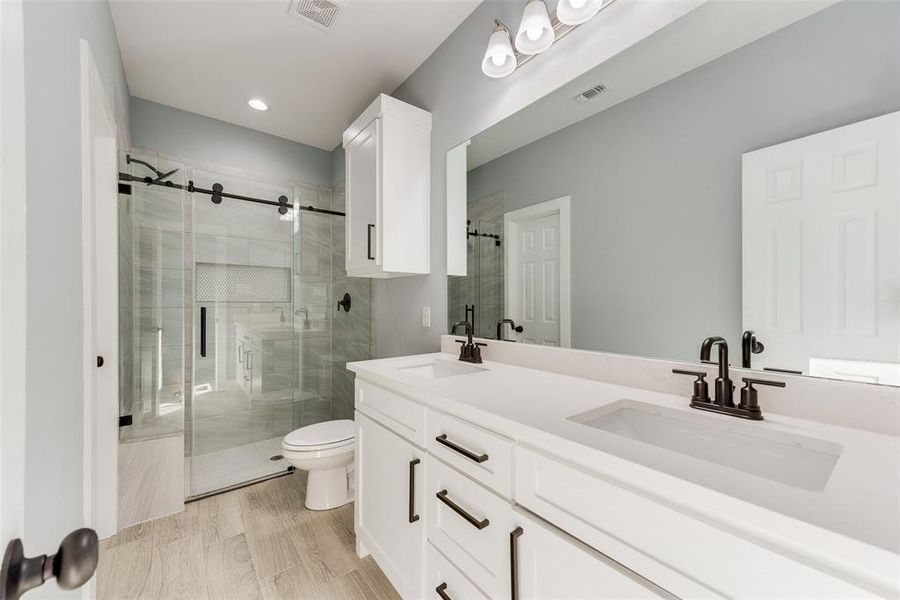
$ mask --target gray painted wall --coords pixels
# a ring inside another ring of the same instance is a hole
[[[82,436],[82,321],[81,186],[79,38],[88,39],[109,98],[128,93],[114,26],[107,1],[54,2],[29,0],[24,3],[27,191],[27,368],[25,516],[26,542],[29,554],[54,551],[65,534],[83,524]],[[54,595],[54,583],[42,590],[45,595]]]
[[[275,136],[132,96],[130,103],[131,109],[131,142],[136,147],[155,150],[183,157],[246,169],[264,174],[328,186],[332,186],[332,153]]]
[[[332,151],[332,184],[335,185],[345,180],[345,152],[341,144]]]
[[[834,6],[605,111],[493,161],[468,173],[470,201],[505,190],[507,211],[566,195],[572,198],[573,248],[573,347],[695,360],[700,340],[715,333],[739,341],[741,330],[741,154],[750,151],[900,109],[900,53],[896,42],[900,24],[900,2],[846,2]]]

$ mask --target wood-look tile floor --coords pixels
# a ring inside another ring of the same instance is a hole
[[[188,504],[183,512],[128,528],[101,543],[97,582],[99,600],[142,599],[261,599],[265,600],[390,599],[400,598],[370,556],[360,560],[356,555],[352,504],[330,511],[310,511],[304,507],[306,473],[296,473]]]

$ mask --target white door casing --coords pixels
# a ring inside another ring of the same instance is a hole
[[[9,540],[22,537],[24,532],[25,478],[25,406],[26,396],[25,373],[26,329],[26,267],[25,228],[26,209],[25,141],[24,44],[22,0],[4,0],[0,5],[0,551],[4,550]]]
[[[504,218],[504,237],[506,241],[505,264],[505,315],[524,327],[524,331],[517,335],[517,340],[527,343],[567,347],[571,347],[571,249],[570,200],[567,196],[505,213]]]
[[[118,286],[117,137],[116,123],[87,41],[80,40],[81,104],[83,323],[84,473],[84,520],[86,525],[95,529],[101,539],[115,534],[117,518],[118,382]],[[104,358],[102,368],[98,364],[98,357]]]
[[[754,360],[755,365],[801,370],[808,374],[873,382],[900,384],[900,176],[900,113],[893,113],[744,154],[743,168],[743,327],[754,330],[767,349]]]

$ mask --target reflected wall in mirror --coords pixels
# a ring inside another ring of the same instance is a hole
[[[518,334],[505,322],[500,339],[697,362],[702,339],[719,334],[728,340],[734,365],[900,386],[900,112],[899,2],[847,0],[819,4],[789,24],[779,19],[779,3],[769,3],[747,27],[756,28],[756,37],[729,46],[690,33],[703,25],[703,14],[687,15],[697,22],[666,28],[470,140],[466,153],[465,177],[448,162],[448,255],[466,270],[448,279],[448,322],[463,321],[465,304],[476,304],[476,334],[496,340],[499,323],[508,318],[525,329]],[[602,83],[607,90],[586,102],[575,99],[579,91]],[[665,60],[675,52],[694,58]]]

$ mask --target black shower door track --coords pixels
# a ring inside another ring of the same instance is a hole
[[[168,181],[157,181],[149,177],[141,177],[119,172],[119,181],[159,186],[174,189],[185,190],[191,193],[199,193],[209,195],[214,203],[219,204],[222,198],[226,198],[268,205],[285,209],[284,214],[291,207],[286,196],[280,196],[278,201],[274,201],[224,192],[224,187],[217,183],[213,185],[213,189],[197,188],[191,180],[186,186]],[[319,208],[310,205],[296,207],[302,211],[339,216],[347,216],[343,212]]]

